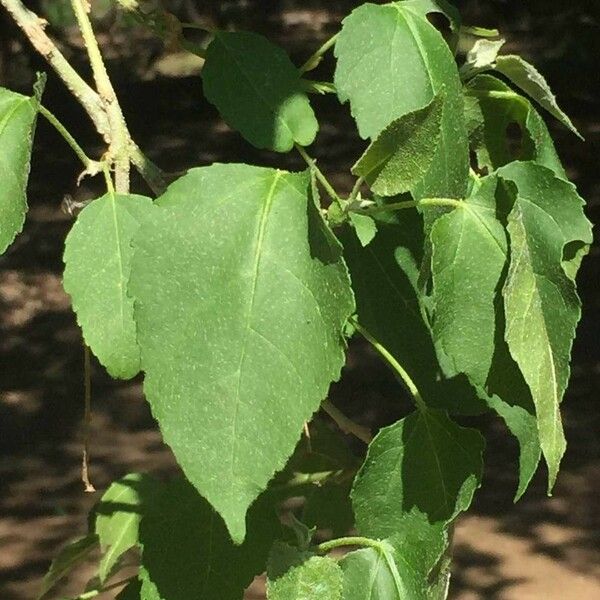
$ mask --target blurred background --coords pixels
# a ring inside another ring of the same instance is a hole
[[[92,179],[76,185],[79,166],[64,143],[41,119],[35,145],[29,194],[30,210],[24,232],[0,260],[0,596],[2,600],[32,599],[51,560],[65,542],[85,532],[87,513],[99,494],[84,495],[80,475],[83,398],[83,355],[80,336],[62,285],[62,247],[73,219],[60,209],[65,194],[80,200],[93,197],[101,190]],[[477,420],[488,436],[485,480],[472,509],[457,527],[451,599],[600,599],[600,416],[598,392],[600,381],[600,256],[595,246],[583,266],[579,279],[584,311],[575,346],[572,382],[564,404],[564,418],[569,446],[555,495],[547,499],[543,468],[523,500],[513,507],[517,449],[499,421],[489,418]],[[303,169],[296,157],[256,151],[226,127],[202,95],[200,59],[174,51],[115,11],[112,0],[92,0],[96,28],[135,140],[168,172],[225,160]],[[587,139],[584,144],[548,117],[561,159],[588,204],[587,214],[595,224],[600,220],[600,75],[600,3],[596,0],[465,1],[459,2],[465,24],[499,28],[508,43],[504,52],[517,52],[536,64],[549,80],[561,104]],[[170,451],[164,447],[141,393],[141,381],[115,382],[94,362],[91,478],[100,491],[114,479],[138,469],[166,475],[176,470]],[[340,20],[361,2],[341,0],[239,0],[219,1],[167,0],[163,4],[184,21],[231,29],[251,29],[263,33],[284,47],[298,65],[338,29]],[[397,400],[403,394],[394,378],[372,353],[359,342],[352,344],[342,382],[335,385],[330,398],[358,421],[375,428],[402,417],[407,406]],[[340,192],[350,191],[349,169],[364,148],[348,115],[333,96],[314,96],[314,103],[322,128],[312,152]],[[0,85],[28,93],[36,71],[47,68],[0,8]],[[67,125],[94,158],[104,150],[86,117],[55,76],[50,75],[44,102]],[[50,22],[49,29],[69,59],[87,74],[88,70],[67,0],[26,1]],[[89,574],[85,570],[62,587],[64,594],[80,592]],[[329,56],[314,78],[329,79],[334,64]],[[247,592],[247,599],[263,598],[259,579]],[[141,181],[134,182],[135,191],[147,191]]]

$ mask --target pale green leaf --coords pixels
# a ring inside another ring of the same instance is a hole
[[[222,515],[234,540],[239,544],[245,536],[245,511],[294,450],[303,426],[327,394],[330,382],[338,378],[344,361],[343,327],[354,306],[349,280],[338,243],[309,196],[310,176],[241,165],[215,165],[191,171],[171,186],[142,223],[136,239],[130,289],[134,298],[145,380],[144,390],[167,443],[171,446],[187,477]]]
[[[381,543],[382,549],[374,548],[365,548],[347,554],[340,562],[344,575],[343,600],[396,600],[419,599],[424,597],[424,581],[412,568],[403,561],[399,569],[398,562],[401,558],[395,551],[392,545],[385,541]]]
[[[432,13],[436,13],[444,15],[448,20],[451,30],[457,34],[461,27],[461,18],[460,11],[448,1],[444,0],[402,0],[401,4],[403,9],[412,11],[419,16],[424,17]]]
[[[27,210],[26,191],[30,168],[30,161],[41,87],[34,97],[25,96],[13,92],[4,88],[0,88],[0,180],[2,184],[0,191],[0,254],[4,252],[22,230]]]
[[[87,344],[113,377],[128,379],[136,375],[140,368],[140,353],[136,338],[136,326],[133,313],[133,301],[127,290],[133,252],[131,242],[139,226],[139,219],[152,208],[152,203],[149,198],[132,195],[117,195],[110,193],[88,205],[79,215],[66,240],[64,258],[65,265],[64,288],[70,296]]]
[[[250,510],[248,520],[249,538],[239,547],[233,543],[221,518],[187,481],[178,479],[166,485],[159,497],[151,503],[140,525],[140,540],[142,547],[142,564],[148,575],[143,577],[142,596],[143,600],[159,598],[166,600],[189,600],[195,598],[206,600],[239,600],[254,577],[265,570],[269,551],[274,541],[281,533],[281,527],[273,503],[269,497],[261,497]]]
[[[469,166],[463,100],[457,68],[452,53],[439,31],[424,18],[401,2],[387,5],[366,4],[354,10],[343,22],[343,27],[335,47],[335,53],[338,60],[335,76],[335,84],[341,102],[350,101],[351,110],[363,138],[376,138],[378,134],[399,117],[422,108],[431,102],[436,94],[444,93],[444,107],[439,141],[433,161],[422,182],[414,191],[416,196],[465,197]]]
[[[526,93],[575,134],[581,138],[581,136],[569,117],[566,115],[558,105],[557,101],[548,84],[542,74],[532,65],[519,56],[513,55],[506,55],[497,57],[495,68],[512,82]]]
[[[138,543],[138,530],[145,505],[148,501],[148,496],[154,492],[158,494],[158,488],[151,478],[143,474],[136,473],[127,475],[121,479],[113,483],[104,494],[95,510],[96,514],[95,529],[104,553],[100,562],[99,571],[100,582],[104,582],[119,559],[124,553]]]
[[[504,39],[495,40],[485,39],[477,39],[471,48],[467,53],[465,62],[460,69],[461,77],[467,79],[482,71],[490,68],[494,65],[499,52],[502,47],[505,43]]]
[[[434,338],[448,357],[454,374],[465,372],[476,385],[484,385],[491,366],[495,345],[495,297],[507,260],[507,240],[503,225],[496,217],[497,210],[495,195],[498,178],[494,175],[481,180],[470,197],[458,202],[455,209],[436,220],[431,230],[433,290],[433,328]]]
[[[448,524],[458,513],[467,509],[480,482],[482,471],[482,454],[485,442],[477,430],[461,427],[447,417],[443,411],[427,409],[416,412],[388,427],[382,429],[370,445],[366,460],[355,480],[352,495],[357,527],[361,533],[379,537],[388,537],[393,535],[421,514],[428,518],[430,523]]]
[[[508,217],[508,230],[510,241],[510,265],[503,291],[506,320],[505,337],[512,356],[519,366],[531,391],[536,410],[541,448],[549,468],[549,490],[553,486],[566,445],[559,408],[569,377],[569,366],[571,347],[580,313],[580,302],[573,282],[566,274],[562,265],[564,248],[568,243],[576,241],[591,243],[591,226],[583,214],[582,201],[571,184],[555,177],[552,172],[534,163],[514,163],[498,171],[500,176],[514,187],[514,205]]]
[[[566,179],[566,174],[555,149],[553,141],[542,118],[526,98],[516,93],[505,83],[490,75],[478,75],[466,85],[466,112],[471,144],[476,152],[479,167],[492,171],[505,165],[516,159],[534,161],[553,170],[558,176]],[[521,131],[521,140],[510,140],[508,129],[511,124],[517,124]]]
[[[403,366],[416,384],[426,402],[431,405],[446,408],[454,413],[473,414],[484,412],[486,408],[464,376],[447,379],[441,371],[424,303],[424,297],[419,288],[418,282],[423,250],[423,218],[415,211],[404,211],[397,217],[377,217],[378,235],[367,248],[362,248],[351,231],[341,231],[341,235],[356,297],[359,322],[371,332]]]
[[[272,600],[342,600],[343,572],[339,565],[333,560],[326,557],[312,556],[308,553],[299,551],[281,543],[276,543],[272,550],[267,573],[267,599]],[[284,560],[279,556],[272,556],[283,552],[286,556]]]
[[[95,534],[90,534],[73,542],[64,547],[52,562],[50,568],[43,579],[40,591],[37,597],[39,599],[43,597],[60,581],[72,571],[72,569],[84,561],[92,551],[98,548],[98,536]]]
[[[379,134],[352,168],[353,174],[364,178],[374,193],[384,196],[391,196],[409,191],[421,180],[428,170],[435,154],[439,137],[443,108],[443,95],[438,95],[424,108],[405,114],[394,121]]]
[[[375,220],[368,216],[351,212],[350,215],[350,221],[362,246],[364,247],[368,246],[374,238],[377,232],[377,226]]]
[[[230,32],[218,31],[206,52],[206,60],[202,74],[205,96],[217,107],[223,118],[231,127],[239,131],[250,143],[259,148],[267,148],[280,152],[288,152],[295,143],[305,146],[313,142],[318,129],[316,118],[302,87],[300,73],[283,50],[258,34],[247,32]]]

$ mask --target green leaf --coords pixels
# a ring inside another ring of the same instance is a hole
[[[343,572],[339,565],[333,560],[326,557],[312,556],[308,553],[298,551],[284,544],[276,543],[272,551],[267,574],[267,599],[272,600],[342,600]],[[280,556],[272,556],[281,553],[282,547],[286,557],[283,562]]]
[[[422,216],[415,211],[403,211],[399,217],[377,218],[378,234],[368,247],[363,249],[351,232],[342,230],[341,235],[356,297],[359,322],[371,332],[403,366],[416,384],[426,402],[433,406],[444,407],[457,414],[479,414],[487,409],[464,376],[447,379],[441,371],[424,304],[424,297],[421,293],[418,282],[424,242]]]
[[[461,18],[460,11],[448,1],[444,0],[402,0],[401,5],[403,9],[410,10],[422,18],[432,13],[438,13],[443,15],[448,19],[451,30],[457,35],[461,27]]]
[[[497,57],[495,69],[506,77],[526,93],[575,134],[582,139],[582,137],[568,116],[562,110],[558,105],[556,99],[544,77],[535,67],[520,57],[515,55],[506,55]]]
[[[583,213],[583,202],[571,184],[555,177],[551,171],[531,163],[514,163],[500,170],[498,174],[515,188],[513,207],[508,217],[508,228],[511,256],[509,269],[503,292],[506,321],[505,337],[512,356],[519,366],[531,391],[536,410],[541,448],[549,468],[549,491],[553,486],[566,445],[560,415],[559,408],[569,377],[569,364],[571,348],[576,326],[580,316],[580,304],[573,281],[566,275],[562,265],[564,248],[569,242],[579,241],[589,244],[592,240],[590,225]]]
[[[504,39],[495,40],[485,39],[477,39],[466,55],[466,60],[460,69],[460,74],[463,79],[467,79],[482,71],[492,68],[495,63],[497,57],[500,50],[505,43]]]
[[[484,385],[490,369],[495,347],[495,314],[494,301],[507,259],[507,240],[503,225],[496,217],[497,210],[495,195],[498,178],[494,175],[481,180],[473,194],[463,201],[459,201],[455,209],[436,220],[431,231],[432,251],[433,299],[433,330],[434,338],[448,358],[452,368],[452,374],[466,373],[475,384]]]
[[[365,247],[373,240],[377,232],[377,226],[375,221],[371,217],[351,212],[350,215],[350,221],[362,246]]]
[[[96,509],[96,515],[95,530],[98,536],[104,554],[100,562],[99,571],[100,583],[104,582],[110,574],[112,569],[123,554],[138,543],[138,531],[144,508],[153,493],[158,493],[158,488],[151,478],[144,474],[134,473],[126,476],[112,484],[104,494]]]
[[[395,120],[382,131],[352,168],[352,174],[364,177],[374,193],[385,196],[391,196],[409,191],[421,180],[428,170],[435,154],[440,133],[443,105],[443,97],[439,94],[424,108],[407,114]]]
[[[37,597],[39,599],[46,595],[57,583],[70,573],[73,568],[85,560],[92,551],[98,548],[98,536],[95,534],[90,534],[73,542],[64,547],[52,562],[50,568],[43,579],[40,591]]]
[[[482,471],[482,456],[484,441],[478,431],[461,427],[448,418],[442,410],[424,410],[412,414],[392,425],[381,430],[370,445],[365,462],[355,480],[352,496],[357,528],[363,533],[381,538],[388,537],[401,530],[405,522],[411,522],[419,513],[427,517],[430,523],[446,524],[462,511],[467,509],[480,482]]]
[[[167,443],[171,446],[187,477],[222,515],[236,544],[245,539],[245,512],[277,470],[282,469],[301,434],[302,427],[327,395],[330,382],[338,378],[344,361],[343,327],[355,304],[338,242],[327,227],[309,194],[309,176],[242,165],[215,165],[193,170],[170,187],[142,223],[136,238],[130,290],[134,298],[145,380],[144,390]]]
[[[505,83],[490,75],[479,75],[468,83],[465,89],[466,114],[471,143],[476,153],[479,167],[493,171],[517,159],[534,161],[552,170],[560,177],[566,179],[566,174],[557,154],[550,134],[542,118],[527,99],[516,93]],[[522,136],[515,147],[515,140],[509,140],[507,129],[513,123],[520,127]]]
[[[469,165],[467,136],[465,127],[463,99],[458,71],[452,53],[440,33],[423,17],[411,10],[406,2],[384,5],[366,4],[354,10],[345,20],[334,51],[338,60],[335,76],[335,84],[341,102],[349,101],[362,138],[374,138],[399,117],[423,108],[430,103],[437,94],[444,93],[444,105],[440,136],[435,156],[423,181],[413,192],[419,197],[464,197],[467,187]]]
[[[65,265],[64,288],[70,296],[87,344],[112,376],[125,379],[133,378],[140,370],[140,352],[136,338],[136,327],[133,311],[133,300],[128,294],[127,288],[130,274],[133,251],[131,244],[142,216],[153,207],[150,198],[132,195],[117,195],[109,193],[88,205],[79,215],[66,240],[64,258]]]
[[[26,191],[30,168],[31,154],[37,114],[44,81],[41,82],[32,98],[18,94],[4,88],[0,88],[0,179],[2,183],[0,191],[0,254],[4,252],[22,230],[27,210]]]
[[[189,600],[196,597],[205,600],[239,600],[255,575],[265,571],[269,551],[273,542],[281,533],[281,528],[272,502],[268,496],[261,497],[250,510],[248,520],[249,537],[241,546],[237,546],[231,541],[224,523],[218,515],[186,480],[177,479],[164,486],[162,494],[151,503],[140,525],[140,541],[142,545],[142,564],[147,573],[147,579],[142,586],[142,599],[147,600],[156,597],[166,600]]]
[[[301,84],[300,73],[283,50],[258,34],[247,32],[228,32],[218,31],[206,52],[206,60],[202,75],[205,94],[208,100],[216,106],[224,120],[233,128],[239,131],[250,143],[259,148],[267,148],[280,152],[288,152],[296,142],[303,146],[310,145],[314,140],[319,127],[316,118]]]
[[[302,521],[308,526],[323,530],[329,530],[334,537],[342,536],[347,534],[354,524],[354,516],[350,499],[350,481],[347,482],[315,485],[306,493],[302,514]]]
[[[381,550],[374,548],[366,548],[349,553],[340,561],[340,565],[344,572],[343,600],[402,600],[423,598],[423,581],[414,571],[403,564],[404,570],[399,570],[398,562],[401,557],[395,551],[392,545],[387,542],[383,541]]]

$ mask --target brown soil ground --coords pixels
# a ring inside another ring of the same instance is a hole
[[[96,194],[93,182],[76,191],[74,183],[77,165],[56,158],[68,152],[47,126],[41,123],[34,158],[34,178],[30,189],[31,209],[24,233],[0,262],[0,600],[25,600],[35,597],[40,578],[63,543],[85,532],[87,512],[111,480],[138,469],[167,475],[177,469],[142,399],[140,380],[124,384],[111,381],[98,365],[94,365],[91,475],[99,493],[84,495],[80,481],[82,393],[82,354],[80,337],[61,285],[61,249],[71,221],[59,208],[63,193],[70,191],[80,198]],[[513,507],[516,448],[497,421],[479,421],[490,439],[484,485],[470,513],[462,518],[457,529],[451,597],[459,600],[484,599],[525,600],[529,599],[590,600],[600,597],[600,415],[597,398],[600,375],[600,303],[597,289],[600,261],[597,247],[585,263],[581,276],[584,316],[576,346],[572,382],[564,407],[569,449],[554,497],[544,495],[544,473],[539,474],[523,501]],[[199,80],[168,81],[120,87],[135,136],[169,170],[221,160],[282,165],[282,158],[252,151],[220,123],[214,110],[202,103]],[[395,398],[400,393],[388,371],[362,345],[354,345],[342,383],[333,389],[333,398],[357,418],[374,427],[398,417]],[[600,148],[600,130],[597,97],[586,85],[572,86],[584,92],[575,97],[566,76],[554,76],[588,141],[584,146],[555,126],[560,152],[589,204],[589,215],[598,222],[600,197],[597,156]],[[324,125],[315,153],[341,191],[351,183],[343,174],[363,147],[354,136],[347,116],[330,97],[316,100]],[[58,84],[50,83],[46,100],[94,147],[93,139],[79,118],[62,107],[68,103]],[[60,591],[80,593],[88,574],[84,569]],[[260,578],[249,589],[246,599],[263,598]],[[283,164],[293,169],[302,166],[292,158],[283,158]]]

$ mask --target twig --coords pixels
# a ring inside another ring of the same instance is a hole
[[[343,211],[344,208],[344,203],[328,180],[318,167],[316,163],[315,159],[311,158],[302,146],[296,143],[295,148],[307,164],[313,171],[316,177],[332,200],[338,204]]]
[[[371,431],[367,428],[356,423],[345,415],[326,398],[321,405],[321,407],[333,420],[344,433],[353,435],[365,443],[369,445],[373,438]]]
[[[110,130],[109,121],[100,97],[81,77],[69,63],[54,43],[45,32],[46,22],[33,12],[25,7],[21,0],[0,0],[0,4],[6,9],[37,51],[45,58],[72,93],[84,108],[94,123],[97,130],[107,141]]]
[[[84,413],[84,440],[82,462],[82,468],[81,477],[84,484],[86,493],[94,493],[96,490],[90,480],[89,473],[89,443],[91,424],[91,368],[90,351],[87,345],[84,344],[84,402],[85,406]]]

